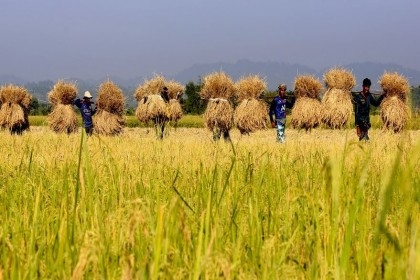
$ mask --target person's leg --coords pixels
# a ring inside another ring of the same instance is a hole
[[[229,131],[228,130],[224,130],[223,133],[223,137],[225,141],[231,141]]]
[[[361,129],[359,125],[356,126],[356,131],[357,135],[359,138],[360,141],[361,139],[362,133]]]
[[[285,121],[283,120],[276,120],[277,132],[277,142],[285,143]]]
[[[218,127],[214,127],[213,130],[213,140],[216,141],[220,140],[221,136],[221,131]]]
[[[87,135],[88,136],[92,136],[93,131],[93,127],[85,127],[85,131]]]

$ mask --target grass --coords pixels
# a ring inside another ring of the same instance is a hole
[[[275,130],[261,131],[247,137],[240,136],[236,130],[232,131],[232,143],[212,142],[210,133],[204,129],[184,128],[171,128],[163,141],[157,140],[150,128],[128,128],[122,137],[87,137],[81,132],[70,136],[53,134],[45,127],[36,127],[19,137],[0,132],[0,153],[3,158],[0,170],[0,279],[43,278],[179,279],[220,278],[260,279],[295,278],[323,279],[340,278],[378,279],[418,279],[420,275],[420,134],[418,130],[396,135],[373,129],[370,143],[358,142],[353,130],[334,131],[319,129],[307,133],[286,129],[287,141],[283,146],[275,143]]]

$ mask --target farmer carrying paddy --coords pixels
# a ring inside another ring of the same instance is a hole
[[[286,84],[280,84],[278,88],[278,95],[272,100],[269,111],[269,115],[271,123],[273,128],[276,127],[277,131],[277,142],[284,143],[285,141],[285,135],[286,113],[286,108],[292,108],[294,103],[294,99],[290,100],[286,99],[286,92],[287,88]]]
[[[79,99],[79,98],[74,101],[74,105],[78,107],[81,113],[83,121],[83,123],[87,136],[91,136],[93,132],[93,122],[92,117],[95,113],[97,108],[93,109],[92,110],[92,106],[93,102],[91,102],[92,96],[88,90],[84,94],[83,100]]]
[[[362,86],[362,91],[356,95],[353,99],[355,114],[355,121],[357,136],[359,137],[359,141],[363,140],[367,141],[369,140],[368,131],[371,127],[370,118],[370,105],[378,107],[381,103],[385,95],[383,94],[376,100],[370,92],[371,80],[367,78],[364,78]]]

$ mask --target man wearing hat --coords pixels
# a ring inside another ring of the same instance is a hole
[[[359,137],[359,141],[363,140],[367,141],[369,140],[368,131],[371,127],[370,118],[370,105],[379,106],[385,96],[381,95],[377,101],[370,92],[371,81],[367,78],[364,78],[362,87],[363,87],[361,92],[356,95],[353,99],[355,114],[355,121],[357,136]]]
[[[92,109],[92,106],[93,102],[91,102],[92,96],[89,91],[86,91],[83,96],[83,100],[79,99],[74,100],[74,105],[78,107],[81,113],[83,121],[83,125],[88,136],[91,136],[93,132],[93,122],[92,117],[95,113],[97,109]]]
[[[286,112],[286,108],[292,108],[294,103],[295,102],[286,99],[286,91],[287,89],[286,84],[280,84],[278,87],[278,95],[272,100],[269,111],[269,115],[272,126],[277,128],[277,142],[284,143],[285,141],[285,134]]]

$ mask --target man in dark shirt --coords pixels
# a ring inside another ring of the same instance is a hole
[[[287,89],[286,84],[280,84],[278,88],[279,95],[272,100],[269,111],[269,117],[273,128],[276,127],[277,129],[277,142],[284,143],[285,141],[285,134],[286,112],[286,108],[293,108],[294,101],[286,100],[286,91]]]
[[[91,100],[92,96],[89,91],[86,91],[84,95],[83,100],[79,99],[74,100],[74,105],[78,107],[81,113],[84,127],[85,127],[86,135],[91,136],[93,132],[93,122],[92,117],[95,113],[97,109],[92,109],[91,105],[94,103]]]
[[[359,141],[364,140],[369,140],[368,131],[371,127],[370,118],[370,105],[376,106],[376,107],[380,105],[385,95],[381,95],[377,101],[370,92],[371,81],[367,77],[363,81],[363,90],[355,96],[354,96],[353,100],[355,113],[355,121],[357,136],[359,137]]]

